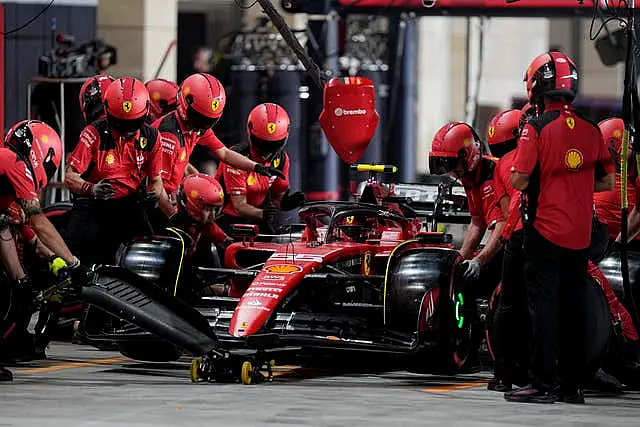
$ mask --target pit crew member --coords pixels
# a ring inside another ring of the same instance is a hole
[[[151,123],[171,112],[175,110],[177,105],[177,95],[179,87],[176,83],[166,79],[158,78],[146,82],[145,85],[148,91],[150,99],[150,109],[147,121]]]
[[[69,157],[65,184],[74,195],[75,199],[67,231],[70,246],[85,257],[89,263],[112,264],[119,245],[137,235],[150,233],[150,229],[142,200],[157,199],[166,201],[167,197],[162,185],[160,147],[157,131],[144,123],[149,109],[149,95],[143,83],[131,77],[116,79],[108,88],[105,97],[106,118],[87,125],[80,135],[78,145]],[[146,178],[146,187],[142,186]]]
[[[79,105],[86,125],[105,117],[105,113],[103,101],[107,88],[114,80],[110,75],[97,75],[86,80],[81,87],[79,94]]]
[[[234,150],[248,157],[263,169],[276,169],[280,175],[271,177],[262,176],[257,173],[240,170],[229,165],[221,165],[216,175],[225,193],[225,203],[222,216],[218,223],[228,233],[232,224],[243,223],[259,224],[261,233],[273,233],[273,224],[278,208],[285,211],[294,209],[304,204],[304,195],[300,192],[290,193],[288,177],[290,160],[287,153],[283,151],[289,136],[290,119],[285,109],[275,103],[264,103],[257,106],[250,112],[247,122],[248,144],[235,145]]]
[[[529,101],[543,113],[525,124],[520,137],[511,182],[516,189],[527,192],[527,202],[523,215],[525,234],[525,280],[533,328],[531,368],[531,384],[504,394],[507,400],[521,402],[554,403],[559,382],[555,364],[558,359],[563,375],[562,389],[557,391],[566,402],[584,403],[581,380],[584,369],[580,362],[584,339],[569,326],[577,319],[575,311],[584,299],[591,228],[594,191],[612,190],[615,180],[612,160],[598,127],[576,113],[571,105],[576,95],[578,74],[574,64],[566,55],[556,52],[547,52],[535,58],[526,72],[527,86],[531,88]],[[555,345],[559,323],[563,325],[562,350],[556,359]]]

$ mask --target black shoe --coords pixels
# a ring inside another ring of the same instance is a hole
[[[623,386],[621,382],[611,375],[608,374],[601,369],[599,369],[596,374],[594,379],[592,383],[588,388],[593,387],[595,390],[607,393],[620,394],[623,390]]]
[[[556,396],[552,393],[548,391],[539,390],[532,385],[527,385],[527,386],[519,388],[504,394],[504,399],[511,402],[532,403],[554,404],[556,400]]]
[[[494,378],[490,380],[486,388],[490,391],[504,392],[508,392],[512,390],[512,385],[510,382],[503,379],[498,378],[494,377]]]
[[[556,393],[558,401],[570,404],[585,404],[584,391],[581,389],[564,389],[560,388]]]
[[[11,381],[13,380],[13,376],[12,372],[5,368],[0,366],[0,381]]]

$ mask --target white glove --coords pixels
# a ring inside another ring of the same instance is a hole
[[[476,258],[471,260],[467,260],[463,261],[467,268],[464,274],[464,278],[468,280],[476,279],[480,276],[481,266],[481,262]]]

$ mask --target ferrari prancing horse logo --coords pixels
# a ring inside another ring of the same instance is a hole
[[[268,122],[270,123],[267,123],[267,132],[270,134],[274,134],[277,128],[276,124],[272,122]]]
[[[568,127],[572,130],[573,130],[575,126],[575,122],[573,118],[571,117],[567,117],[565,120],[566,123]]]
[[[219,100],[215,99],[211,101],[211,108],[213,112],[217,111],[219,107]]]
[[[495,129],[494,127],[490,127],[488,131],[488,134],[489,138],[493,138],[495,134]]]
[[[126,101],[122,103],[123,112],[128,113],[132,110],[132,104],[130,101]]]
[[[363,265],[363,274],[367,276],[370,274],[371,270],[371,260],[372,256],[371,252],[366,252],[364,256]]]
[[[142,136],[139,140],[140,147],[143,149],[147,146],[147,142],[148,142],[147,138],[143,137]]]

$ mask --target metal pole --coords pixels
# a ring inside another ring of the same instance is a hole
[[[415,154],[416,122],[417,82],[416,83],[417,62],[418,54],[417,50],[416,23],[415,17],[410,15],[405,18],[406,24],[404,35],[404,47],[401,76],[402,76],[403,103],[401,151],[401,164],[399,169],[402,182],[413,182],[415,179]]]
[[[325,49],[326,62],[324,69],[330,71],[333,76],[337,76],[339,72],[339,47],[340,37],[339,33],[340,25],[340,16],[333,9],[329,13],[329,19],[327,23],[327,33]],[[322,135],[322,144],[326,153],[325,160],[324,190],[335,198],[335,194],[338,190],[339,178],[339,160],[335,152],[331,147],[323,132]]]

